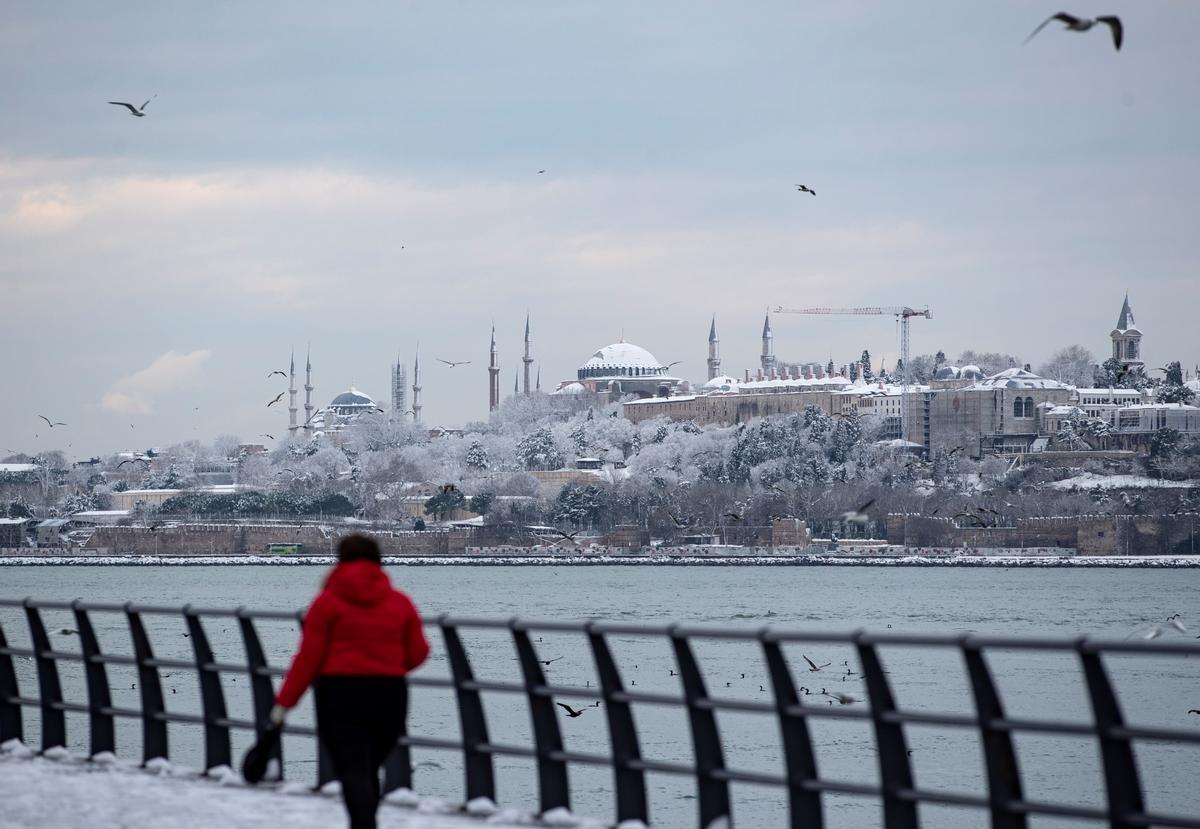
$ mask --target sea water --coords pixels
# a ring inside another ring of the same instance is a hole
[[[423,566],[388,568],[396,585],[409,592],[424,614],[563,620],[603,619],[630,622],[684,622],[751,629],[764,625],[825,631],[875,630],[1069,637],[1086,634],[1122,639],[1179,612],[1193,635],[1200,634],[1200,570],[839,567],[634,567]],[[308,604],[327,570],[315,567],[23,567],[0,570],[0,596],[49,599],[296,610]],[[988,656],[1009,716],[1088,723],[1091,713],[1077,661],[1070,653],[1003,651]],[[1200,717],[1185,712],[1200,705],[1200,658],[1105,657],[1129,723],[1200,729]],[[1027,798],[1104,808],[1103,776],[1095,738],[1020,735],[1015,742]],[[972,700],[959,656],[954,650],[881,646],[880,654],[900,708],[973,715]],[[909,725],[905,728],[916,784],[921,788],[982,794],[986,778],[977,735],[973,730]],[[1200,815],[1200,747],[1139,743],[1135,747],[1149,809]],[[821,778],[877,785],[878,765],[869,721],[809,719]],[[770,702],[762,651],[752,642],[699,639],[693,642],[708,689],[714,696]],[[785,646],[796,682],[815,692],[803,702],[826,706],[821,689],[864,698],[855,655],[849,646],[799,642]],[[742,770],[782,774],[778,723],[768,714],[719,712],[726,766]],[[680,694],[677,665],[665,639],[621,634],[608,637],[627,687],[646,692]],[[643,757],[690,764],[692,756],[686,711],[676,707],[634,705]],[[532,634],[551,683],[595,689],[598,683],[585,639],[579,634]],[[694,780],[652,773],[647,778],[651,818],[661,826],[695,826],[697,805]],[[461,631],[479,679],[518,682],[519,670],[510,636],[503,631]],[[415,688],[412,694],[410,733],[454,739],[459,735],[456,704],[450,690]],[[786,794],[779,788],[734,784],[733,819],[738,826],[785,826]],[[462,801],[462,767],[454,753],[416,749],[415,788],[421,793]],[[532,746],[529,714],[523,695],[484,694],[491,741]],[[612,773],[607,769],[571,765],[572,806],[578,814],[612,816]],[[536,771],[531,761],[496,757],[497,800],[504,805],[537,807]],[[603,710],[559,721],[567,749],[605,755],[609,750]],[[825,809],[828,827],[874,827],[882,824],[877,800],[827,795]],[[158,657],[190,659],[192,649],[181,617],[144,617]],[[199,694],[194,672],[161,672],[168,710],[199,713]],[[285,666],[297,643],[297,624],[282,620],[258,625],[271,664]],[[204,623],[218,661],[244,661],[236,623],[215,617]],[[196,726],[171,725],[171,759],[178,764],[203,766],[202,735]],[[987,826],[987,816],[978,810],[921,806],[922,825],[938,827]],[[92,617],[104,652],[131,654],[127,625],[120,614],[96,614]],[[284,741],[287,775],[302,781],[316,778],[311,740],[295,737]],[[221,675],[230,717],[252,718],[250,694],[245,675]],[[135,708],[140,704],[134,670],[109,667],[114,705]],[[55,649],[77,650],[71,614],[44,612]],[[118,755],[140,758],[140,725],[118,720]],[[420,674],[447,677],[449,670],[437,626],[429,626],[433,655]],[[4,610],[0,617],[10,644],[29,645],[21,611]],[[66,698],[86,702],[79,666],[62,663]],[[86,714],[67,717],[70,748],[86,753]],[[32,662],[19,660],[20,687],[31,696],[37,687]],[[36,711],[26,712],[27,740],[37,744]],[[1086,822],[1036,819],[1032,826],[1081,826]],[[312,722],[307,698],[290,721]],[[239,756],[250,737],[235,731],[234,750]],[[828,667],[812,672],[803,657]],[[588,700],[563,699],[577,709]]]

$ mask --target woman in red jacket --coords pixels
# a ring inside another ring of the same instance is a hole
[[[380,797],[379,771],[403,730],[407,712],[406,674],[423,663],[430,651],[419,616],[408,596],[393,588],[381,565],[380,549],[373,539],[353,534],[339,542],[338,561],[304,618],[301,642],[270,715],[278,725],[314,681],[318,737],[328,753],[341,786],[352,829],[373,829],[376,825],[376,813]]]

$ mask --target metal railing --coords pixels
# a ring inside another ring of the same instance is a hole
[[[1120,829],[1151,826],[1200,828],[1200,816],[1151,812],[1146,808],[1134,741],[1200,745],[1200,731],[1127,724],[1103,658],[1110,653],[1176,657],[1200,656],[1200,644],[1190,640],[1112,641],[856,632],[832,633],[778,629],[733,630],[686,624],[658,625],[599,622],[572,623],[462,618],[443,615],[423,620],[440,631],[450,677],[410,676],[410,686],[453,690],[462,739],[403,734],[385,766],[384,791],[412,786],[411,748],[450,750],[462,756],[465,800],[496,797],[494,758],[508,756],[534,761],[540,813],[571,806],[570,766],[603,766],[612,770],[615,820],[651,820],[646,774],[682,775],[694,779],[700,828],[724,817],[732,825],[730,784],[743,783],[777,788],[786,793],[786,825],[794,829],[824,827],[826,795],[847,795],[878,800],[884,829],[917,829],[920,803],[973,808],[987,814],[994,829],[1025,829],[1033,815],[1088,819]],[[0,599],[0,607],[23,609],[33,648],[10,647],[0,624],[0,742],[23,737],[23,708],[40,712],[42,751],[66,744],[66,713],[88,714],[91,755],[115,750],[115,720],[127,717],[141,722],[143,761],[169,756],[167,724],[184,723],[203,727],[205,768],[232,765],[231,730],[264,730],[275,693],[272,680],[284,671],[267,663],[254,620],[300,621],[303,614],[247,610]],[[1078,659],[1092,715],[1089,723],[1007,717],[986,656],[988,651],[1061,652]],[[1014,737],[1020,733],[1094,738],[1099,751],[1107,806],[1100,808],[1026,798]],[[899,708],[878,651],[880,645],[949,650],[961,655],[975,711],[971,716]],[[966,794],[916,786],[904,727],[911,725],[974,730],[983,749],[986,794]],[[805,704],[784,652],[784,644],[800,642],[848,645],[855,651],[867,697],[865,709]],[[744,642],[761,652],[770,686],[770,703],[710,696],[693,643],[704,638]],[[809,722],[822,718],[863,721],[871,727],[879,774],[878,785],[822,778]],[[777,720],[784,766],[776,774],[727,767],[716,714],[723,711],[759,714]],[[608,639],[627,635],[657,638],[671,646],[682,696],[628,689]],[[677,707],[687,713],[693,762],[670,762],[643,758],[632,708],[637,704]],[[586,638],[599,689],[552,685],[547,680],[531,632],[579,634]],[[610,751],[604,754],[567,750],[555,711],[556,699],[594,699],[603,703]],[[477,680],[461,635],[464,630],[504,631],[513,640],[522,682]],[[523,695],[532,725],[532,745],[501,744],[490,739],[483,694]],[[143,616],[183,617],[194,660],[156,659]],[[203,714],[167,712],[159,672],[163,668],[197,673]],[[235,619],[245,651],[246,663],[216,662],[202,619]],[[91,613],[123,614],[128,624],[133,656],[102,653],[90,618]],[[79,653],[54,650],[41,615],[43,610],[72,612],[81,646]],[[137,669],[140,709],[113,706],[106,666],[129,665]],[[221,673],[249,676],[254,720],[228,717]],[[57,663],[82,662],[88,703],[64,702]],[[36,666],[37,696],[21,693],[13,657],[31,658]],[[317,786],[333,779],[332,768],[318,748]],[[288,724],[286,733],[315,737],[315,729]]]

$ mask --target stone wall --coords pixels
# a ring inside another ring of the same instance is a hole
[[[1082,555],[1179,555],[1200,553],[1200,516],[1189,514],[1166,516],[1123,516],[1099,515],[1022,518],[1016,519],[1011,527],[984,528],[976,527],[957,527],[952,519],[919,515],[889,514],[885,522],[888,543],[910,547],[1028,548],[1038,547],[1071,549]]]

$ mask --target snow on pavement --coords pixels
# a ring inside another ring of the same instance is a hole
[[[227,769],[204,779],[191,770],[175,769],[162,760],[152,772],[108,755],[89,762],[56,749],[48,756],[38,756],[15,740],[4,744],[0,757],[0,825],[8,829],[71,829],[91,826],[168,829],[299,829],[345,826],[347,822],[340,797],[333,794],[314,794],[303,784],[286,784],[277,788],[248,788],[235,773]],[[398,792],[388,796],[399,804],[384,802],[379,811],[380,829],[480,829],[484,827],[546,825],[512,809],[497,810],[489,801],[468,804],[473,817],[460,814],[443,801]],[[558,825],[598,829],[600,822],[570,819]]]

